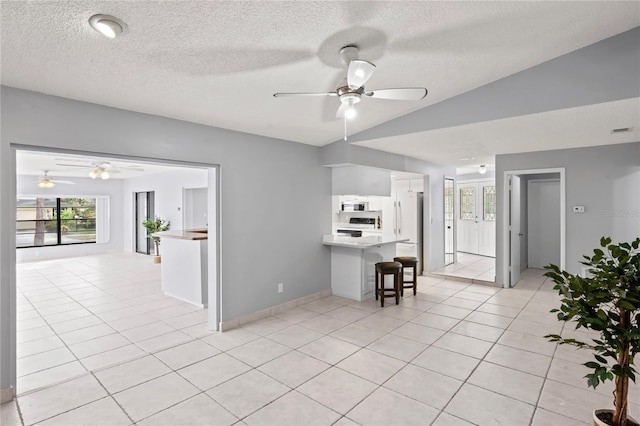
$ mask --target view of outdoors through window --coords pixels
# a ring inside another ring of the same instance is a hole
[[[18,248],[87,243],[96,243],[96,198],[48,198],[24,197],[17,199],[16,224],[16,244]]]

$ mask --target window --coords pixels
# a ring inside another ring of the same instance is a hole
[[[475,220],[475,188],[470,187],[466,188],[460,188],[460,220]]]
[[[483,217],[485,221],[496,221],[496,186],[485,186],[483,189]]]
[[[444,191],[444,201],[445,205],[444,210],[445,216],[445,220],[454,220],[454,187],[446,187]]]
[[[18,248],[76,244],[96,243],[96,198],[50,198],[22,197],[17,199],[16,224],[16,244]]]

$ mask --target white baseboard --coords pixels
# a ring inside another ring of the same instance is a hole
[[[247,323],[255,321],[267,317],[272,316],[285,311],[321,298],[330,296],[332,294],[331,289],[329,289],[310,295],[306,296],[281,304],[232,319],[220,322],[220,331],[227,331]]]
[[[0,403],[4,403],[12,401],[14,398],[14,389],[12,388],[8,388],[4,389],[0,389]]]
[[[179,297],[171,294],[167,292],[164,292],[165,295],[172,298],[179,300],[197,307],[202,308],[207,308],[207,304],[201,304],[195,303],[191,301],[184,298]]]

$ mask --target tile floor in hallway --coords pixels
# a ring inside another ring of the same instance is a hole
[[[20,394],[16,403],[3,404],[0,424],[105,425],[189,425],[194,424],[243,425],[369,425],[468,425],[576,425],[589,423],[591,408],[611,405],[611,385],[588,391],[582,365],[591,355],[545,341],[541,336],[554,331],[568,335],[583,334],[563,327],[548,311],[557,304],[557,295],[539,271],[527,270],[516,288],[506,289],[420,276],[418,294],[414,297],[408,290],[398,306],[389,303],[382,309],[375,301],[357,302],[329,296],[224,333],[206,331],[206,312],[163,296],[159,287],[159,269],[148,257],[121,254],[87,257],[19,265],[18,382]],[[631,414],[640,419],[640,385],[631,389]]]
[[[456,262],[438,269],[432,273],[450,278],[461,278],[467,280],[472,280],[490,283],[495,281],[495,257],[481,256],[469,253],[458,252],[456,256]]]

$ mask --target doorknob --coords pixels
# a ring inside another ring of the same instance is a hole
[[[522,233],[517,234],[520,236],[524,236],[524,234]]]

